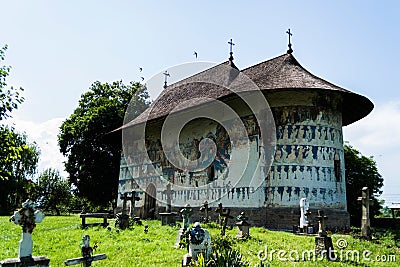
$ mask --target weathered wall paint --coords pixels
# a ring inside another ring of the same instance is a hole
[[[342,138],[341,97],[331,93],[327,94],[315,91],[299,92],[290,91],[268,94],[266,95],[275,116],[277,143],[272,166],[263,165],[256,169],[256,163],[263,154],[260,150],[263,141],[259,139],[258,128],[253,116],[241,116],[249,136],[242,137],[244,142],[248,142],[250,150],[249,170],[255,169],[255,175],[264,181],[261,187],[252,187],[249,183],[250,176],[245,171],[244,178],[234,185],[225,182],[229,176],[242,171],[239,163],[247,162],[248,158],[241,158],[242,152],[240,147],[235,151],[231,150],[229,138],[223,128],[209,120],[196,120],[184,127],[179,140],[179,148],[188,159],[195,160],[201,148],[198,144],[204,138],[212,138],[217,146],[217,156],[213,162],[214,170],[211,174],[210,167],[195,173],[184,172],[171,165],[166,159],[161,146],[159,132],[149,133],[149,137],[146,141],[149,156],[159,175],[147,171],[147,165],[127,166],[122,157],[121,164],[119,194],[140,188],[135,181],[143,188],[147,188],[151,183],[155,185],[157,192],[158,206],[165,206],[166,198],[166,179],[172,183],[172,205],[183,207],[190,200],[196,200],[200,203],[207,199],[212,207],[221,201],[224,206],[249,208],[268,207],[298,207],[300,198],[307,197],[312,208],[323,208],[346,209],[343,142]],[[173,185],[191,185],[189,190],[175,190]],[[138,195],[143,199],[135,204],[139,207],[144,205],[144,191]],[[132,153],[131,157],[142,157]]]
[[[202,139],[209,138],[213,140],[217,146],[217,153],[211,167],[206,167],[203,171],[195,172],[182,171],[169,163],[164,154],[157,129],[149,133],[146,141],[148,154],[157,172],[163,175],[153,175],[147,171],[147,165],[127,166],[125,159],[122,156],[121,163],[119,194],[146,187],[152,182],[157,189],[157,199],[161,200],[159,206],[165,206],[166,198],[166,181],[172,182],[172,206],[183,206],[190,200],[197,200],[200,204],[206,199],[212,207],[221,202],[226,206],[251,207],[260,207],[264,205],[264,193],[265,183],[259,188],[254,188],[247,178],[253,176],[265,178],[268,170],[265,166],[261,170],[257,170],[257,163],[261,154],[259,150],[260,143],[257,124],[253,116],[242,117],[248,135],[236,137],[243,141],[243,146],[239,146],[232,151],[230,139],[223,127],[213,121],[205,119],[198,119],[187,124],[183,129],[179,138],[179,146],[183,155],[190,160],[195,160],[202,148],[199,144]],[[232,176],[242,173],[244,178],[233,184],[228,180]],[[177,190],[175,185],[184,186],[190,188],[185,190]],[[250,159],[243,158],[248,148]],[[143,205],[144,196],[142,200],[136,203],[137,207]],[[131,155],[134,157],[139,155]]]
[[[317,92],[306,92],[301,94],[293,92],[280,92],[271,96],[272,108],[276,124],[277,142],[274,160],[267,178],[266,197],[266,204],[270,207],[297,207],[300,199],[304,197],[310,202],[310,206],[317,208],[332,208],[345,210],[346,206],[346,197],[344,173],[344,158],[342,128],[342,119],[340,109],[341,97],[332,93],[328,94]]]

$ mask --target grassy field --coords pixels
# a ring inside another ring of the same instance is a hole
[[[34,246],[33,253],[35,257],[41,255],[50,258],[50,266],[63,266],[66,259],[80,257],[80,244],[82,235],[87,234],[91,236],[91,245],[98,242],[98,248],[94,254],[107,253],[107,260],[95,262],[91,266],[110,266],[115,267],[122,266],[126,267],[135,266],[179,266],[186,250],[173,248],[177,235],[178,227],[164,226],[158,221],[147,221],[143,223],[149,225],[149,233],[143,233],[144,226],[136,226],[132,229],[126,230],[118,230],[113,227],[113,219],[108,228],[98,227],[91,227],[81,230],[79,214],[69,216],[48,216],[36,228],[33,233]],[[369,242],[347,235],[332,234],[333,245],[337,251],[338,262],[330,262],[313,258],[309,259],[306,253],[304,258],[301,257],[304,250],[314,250],[314,238],[307,236],[298,236],[290,233],[271,231],[261,228],[251,228],[250,233],[252,237],[248,240],[234,242],[234,247],[242,253],[249,266],[254,266],[260,262],[259,256],[265,258],[264,263],[271,266],[388,266],[400,266],[400,237],[393,232],[380,233],[378,239]],[[18,245],[21,235],[21,228],[8,221],[8,217],[0,217],[0,259],[17,257],[18,251]],[[212,237],[219,235],[219,228],[209,228]],[[237,229],[227,230],[227,235],[233,238],[236,234]],[[348,244],[343,250],[338,249],[337,243],[342,244]],[[87,219],[88,223],[101,221],[101,219]]]

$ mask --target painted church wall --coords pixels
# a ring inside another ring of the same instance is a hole
[[[290,99],[285,92],[270,96],[270,101],[276,122],[277,142],[274,160],[267,178],[266,197],[267,206],[274,207],[297,207],[301,198],[306,197],[309,201],[311,206],[318,207],[326,207],[340,209],[346,209],[346,197],[344,173],[344,158],[341,113],[337,110],[340,105],[340,95],[325,95],[314,92],[304,92],[296,95],[292,91]]]
[[[180,170],[168,162],[162,148],[159,131],[156,127],[150,130],[146,141],[148,153],[151,163],[128,166],[122,157],[121,162],[119,193],[128,192],[133,189],[141,191],[139,195],[142,199],[135,205],[143,207],[145,199],[143,189],[152,184],[156,185],[158,206],[165,206],[166,198],[166,180],[172,183],[172,205],[182,207],[190,200],[200,205],[205,199],[213,206],[220,202],[225,206],[249,208],[266,207],[289,207],[298,208],[300,198],[306,197],[313,208],[324,207],[344,210],[346,206],[346,192],[344,174],[344,160],[341,109],[341,99],[339,95],[308,91],[290,91],[286,92],[268,93],[266,96],[273,112],[276,126],[276,149],[271,167],[264,165],[257,167],[256,163],[262,155],[262,140],[259,140],[258,127],[253,117],[239,105],[233,104],[243,120],[247,130],[247,136],[241,136],[244,145],[232,151],[231,143],[224,129],[215,122],[203,119],[190,122],[182,131],[179,140],[179,147],[185,157],[192,160],[196,159],[200,150],[199,143],[203,138],[212,138],[217,146],[217,154],[213,163],[213,171],[209,168],[193,173]],[[248,184],[252,173],[259,179],[265,180],[260,187]],[[246,179],[237,181],[233,184],[228,182],[228,178],[239,173]],[[136,144],[133,144],[128,157],[144,157],[134,153]],[[178,186],[187,186],[185,190],[177,190]],[[248,168],[243,172],[243,163],[247,163]],[[248,154],[250,149],[250,159],[243,156]],[[151,164],[155,170],[149,172]]]
[[[160,139],[160,130],[155,128],[148,132],[146,143],[148,155],[152,163],[150,163],[155,170],[150,172],[147,164],[128,166],[122,156],[121,160],[119,193],[128,192],[133,189],[140,190],[148,187],[150,183],[154,184],[157,190],[157,199],[161,200],[157,205],[165,206],[167,197],[165,189],[168,181],[172,184],[171,188],[173,192],[171,196],[173,206],[183,206],[189,202],[200,205],[206,200],[214,207],[220,202],[225,206],[248,207],[259,207],[264,206],[265,192],[265,178],[268,172],[267,167],[258,168],[257,164],[260,154],[259,148],[261,144],[259,138],[257,125],[253,116],[248,114],[244,109],[241,115],[245,114],[242,119],[247,131],[246,136],[234,137],[240,139],[243,145],[236,146],[233,152],[230,139],[223,127],[213,121],[206,119],[199,119],[191,121],[183,128],[179,137],[179,149],[187,159],[196,160],[202,147],[200,143],[205,137],[213,140],[217,146],[216,156],[210,167],[205,166],[204,170],[196,172],[183,171],[170,163],[163,151]],[[249,182],[253,175],[262,183],[260,187]],[[144,205],[144,191],[138,195],[143,199],[136,203],[137,207]],[[231,183],[233,177],[244,177],[241,179],[233,179],[235,183]],[[130,157],[141,157],[133,153]],[[132,151],[135,151],[135,144],[132,144]],[[182,190],[177,187],[187,187]]]

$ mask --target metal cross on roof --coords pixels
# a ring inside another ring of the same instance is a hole
[[[167,77],[170,77],[170,73],[169,75],[168,71],[166,71],[162,74],[165,76],[164,87],[165,89],[167,86]]]
[[[236,45],[234,44],[232,39],[229,39],[231,40],[227,43],[230,44],[230,53],[233,53],[233,50],[232,52],[233,48],[233,45]]]
[[[293,51],[291,47],[292,46],[291,41],[291,36],[294,35],[290,32],[290,28],[285,32],[288,34],[289,38],[289,45],[288,43],[289,50],[288,48],[287,53],[291,54]]]

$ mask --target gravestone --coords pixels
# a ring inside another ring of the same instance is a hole
[[[204,223],[208,223],[210,218],[209,217],[208,212],[212,210],[211,209],[208,204],[207,200],[206,199],[203,203],[203,204],[200,208],[200,212],[203,212],[204,214]]]
[[[325,222],[328,218],[329,217],[325,216],[323,211],[322,210],[318,210],[318,215],[316,218],[319,224],[318,236],[316,237],[315,238],[315,255],[320,255],[327,258],[329,260],[334,260],[335,258],[333,245],[331,237],[327,236],[327,234],[325,228]]]
[[[34,203],[28,199],[22,204],[22,208],[14,213],[14,215],[9,219],[23,228],[22,237],[19,243],[19,247],[18,254],[19,258],[9,259],[4,260],[0,262],[0,267],[23,266],[49,266],[50,259],[42,256],[38,257],[33,257],[32,254],[33,242],[32,237],[32,233],[37,223],[41,222],[45,216],[40,210],[36,210]]]
[[[166,208],[166,212],[160,213],[159,214],[161,218],[162,225],[175,225],[176,221],[176,213],[173,213],[172,210],[172,205],[171,200],[172,202],[171,196],[174,192],[175,191],[171,190],[171,183],[168,183],[165,190],[163,192],[166,196],[167,204]]]
[[[183,227],[184,229],[188,229],[190,224],[190,218],[192,214],[192,207],[191,209],[190,204],[186,204],[184,208],[180,211],[182,215],[183,221]]]
[[[81,254],[82,257],[77,258],[69,259],[64,262],[66,266],[81,264],[85,267],[87,267],[91,266],[92,262],[95,261],[103,260],[107,258],[106,254],[102,254],[92,255],[95,248],[93,249],[90,245],[90,239],[89,235],[85,235],[82,237]]]
[[[299,221],[300,232],[307,233],[308,221],[308,219],[306,213],[309,208],[309,203],[306,198],[301,198],[300,201],[300,223]]]
[[[121,213],[116,214],[116,218],[115,225],[116,228],[124,229],[128,228],[130,224],[130,220],[129,216],[126,211],[127,201],[131,201],[130,210],[130,216],[133,221],[140,223],[140,218],[134,216],[134,212],[135,202],[141,199],[136,195],[136,191],[132,191],[130,197],[126,191],[123,195],[119,196],[122,201],[122,209]]]
[[[192,215],[192,211],[193,211],[189,204],[186,204],[184,208],[180,210],[183,220],[183,224],[181,228],[179,229],[175,244],[174,245],[175,248],[179,248],[183,236],[185,236],[186,232],[189,227],[190,223],[190,216]]]
[[[369,198],[369,188],[367,187],[363,187],[362,190],[362,196],[357,198],[359,202],[360,200],[362,204],[362,209],[361,226],[362,236],[367,239],[371,239],[370,221],[369,206],[373,204],[373,200]]]
[[[126,192],[124,194],[120,196],[120,198],[122,201],[122,211],[116,215],[115,226],[115,227],[123,230],[129,227],[129,217],[126,212],[127,201],[129,200],[128,195]]]
[[[222,203],[220,203],[219,202],[218,207],[215,211],[219,214],[219,221],[221,229],[220,235],[221,234],[223,237],[225,234],[226,227],[228,220],[228,219],[232,219],[234,217],[230,215],[230,209],[228,208],[223,208]]]
[[[238,232],[236,236],[236,238],[240,239],[244,239],[249,237],[250,236],[249,233],[250,224],[247,222],[248,218],[245,214],[245,212],[241,212],[237,217],[238,222],[236,224],[238,227]]]
[[[181,266],[188,266],[192,260],[197,261],[199,254],[203,254],[206,261],[208,260],[211,255],[212,248],[211,245],[211,237],[207,229],[201,228],[200,222],[195,222],[192,229],[190,229],[188,234],[189,238],[188,239],[189,243],[188,254],[185,255]]]
[[[307,219],[307,232],[305,233],[312,235],[316,234],[315,233],[314,225],[311,222],[311,221],[310,217],[312,213],[311,212],[308,208],[305,213],[305,215]]]

